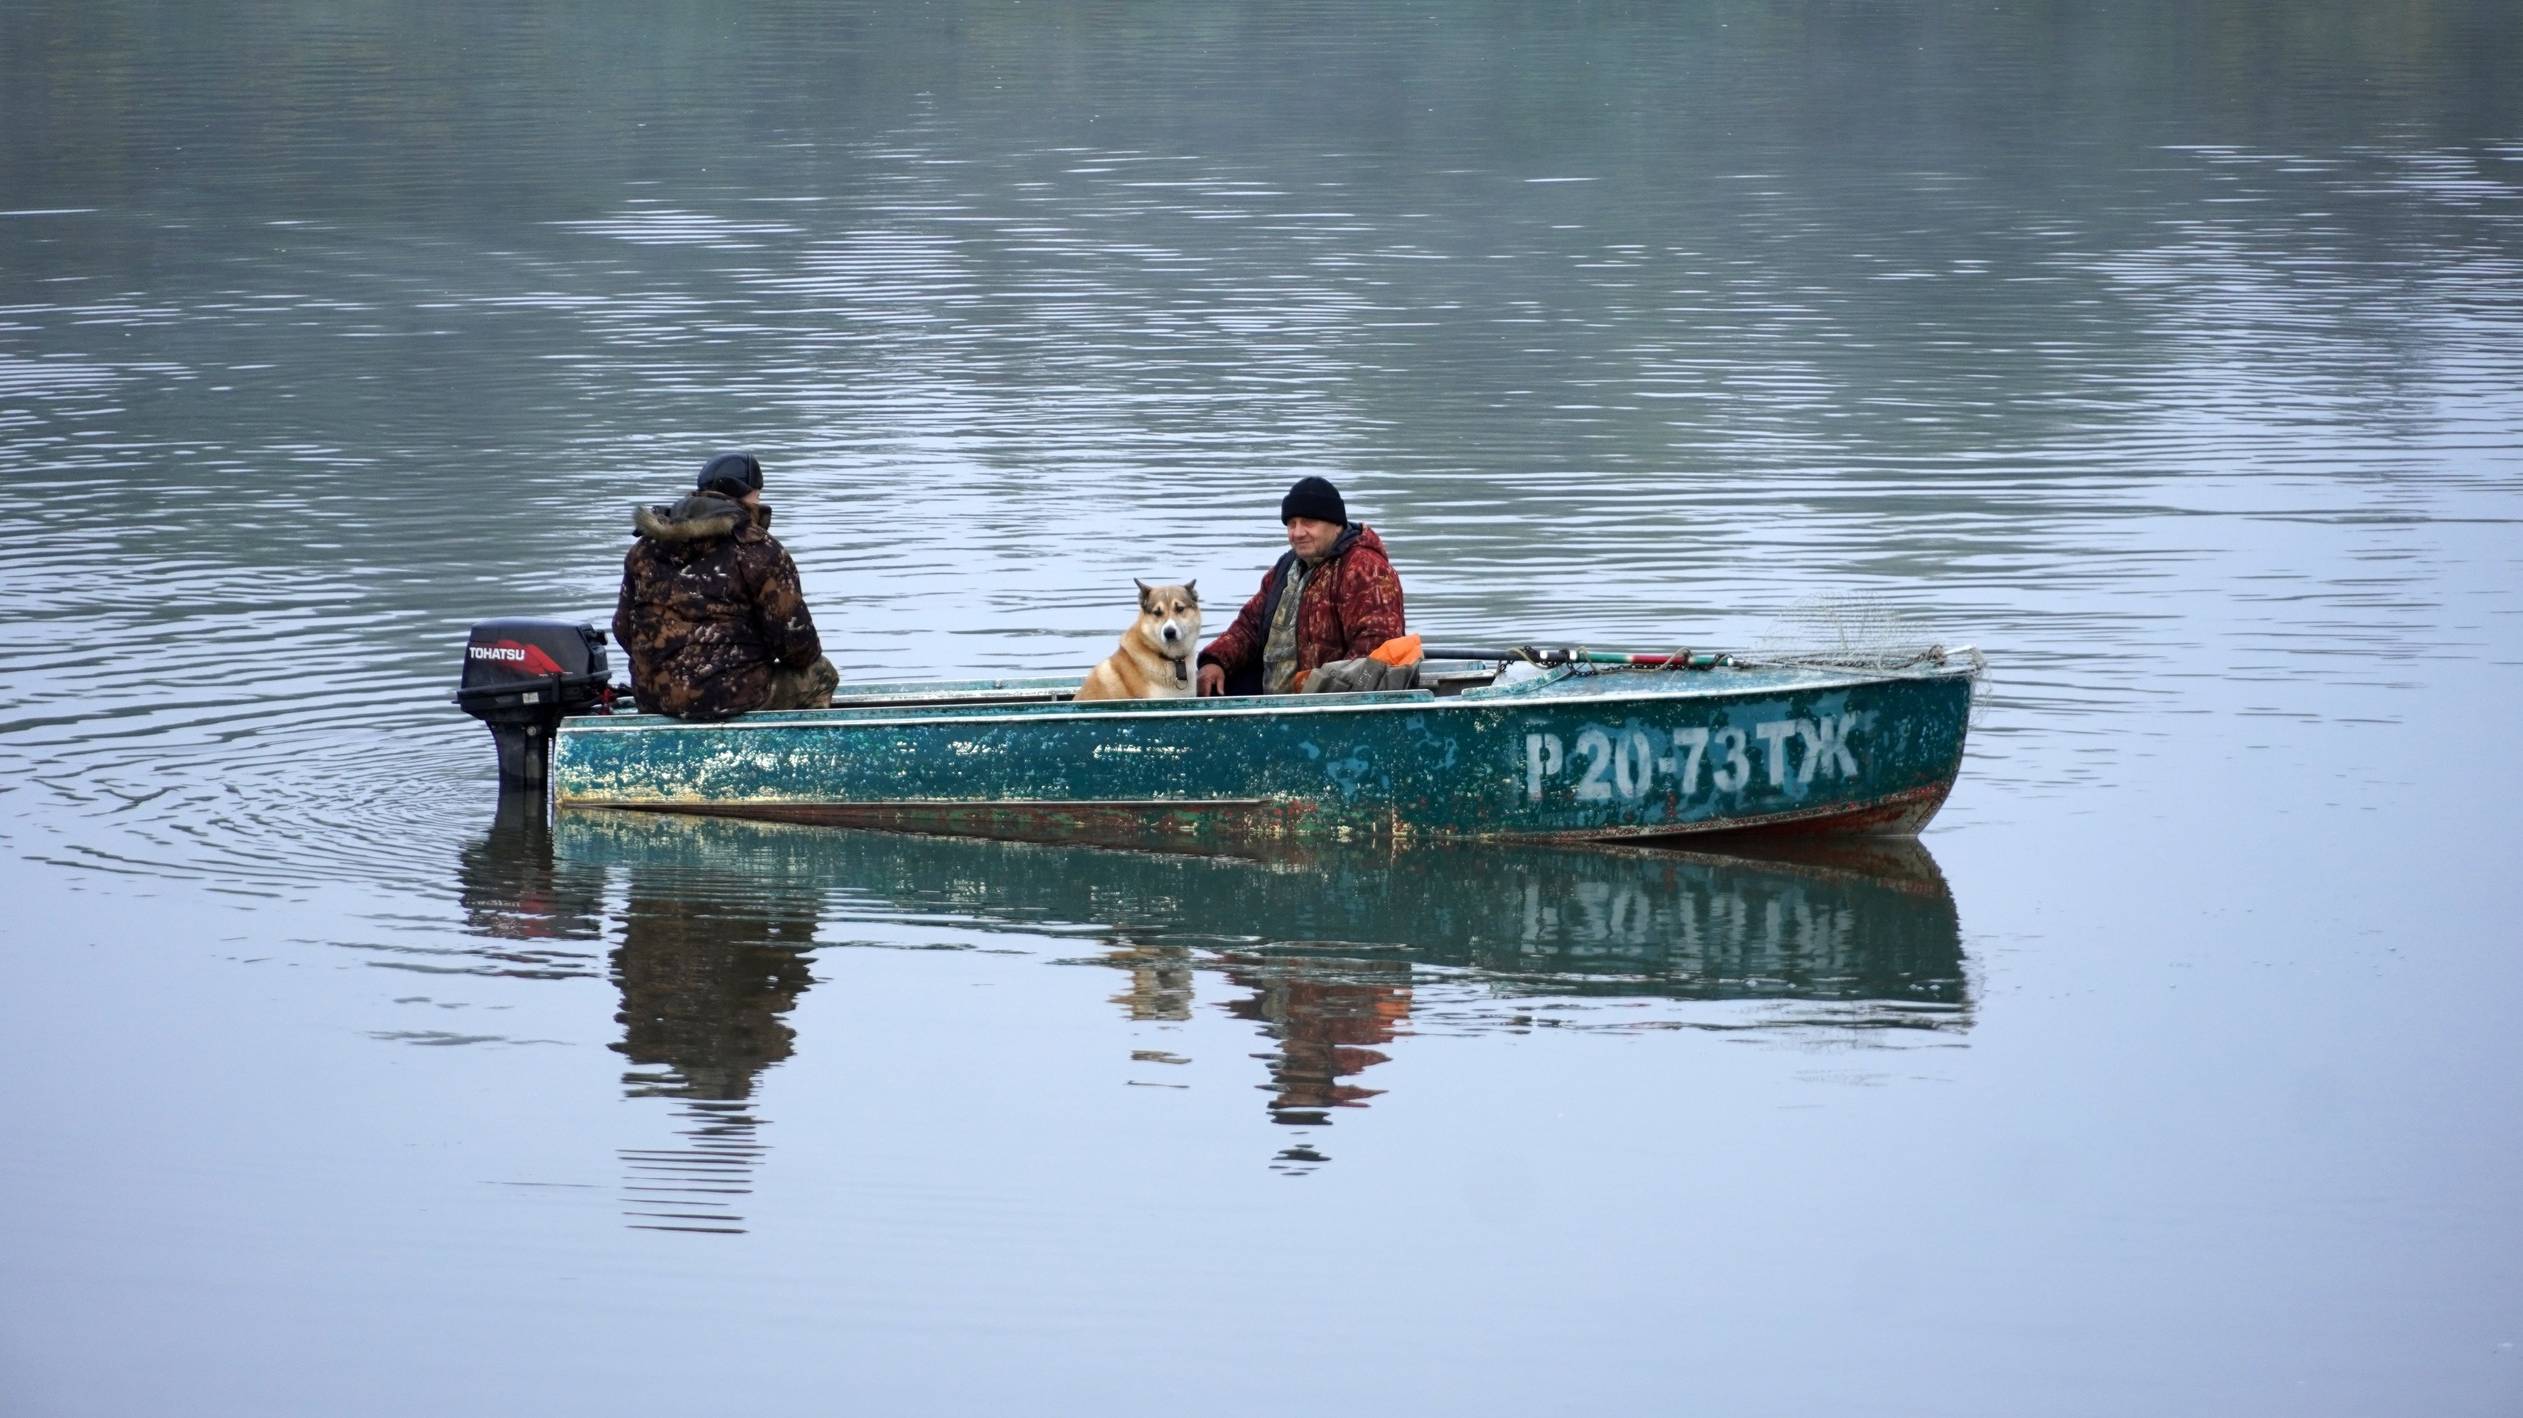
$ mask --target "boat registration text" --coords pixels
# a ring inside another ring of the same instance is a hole
[[[1762,777],[1772,789],[1805,789],[1819,777],[1857,778],[1860,770],[1850,738],[1866,715],[1843,713],[1812,718],[1772,718],[1745,729],[1731,726],[1674,729],[1667,735],[1638,728],[1614,729],[1587,727],[1568,741],[1555,733],[1535,732],[1525,735],[1525,779],[1528,801],[1539,802],[1564,779],[1573,776],[1572,795],[1580,803],[1644,799],[1662,784],[1686,798],[1698,793],[1703,773],[1717,792],[1740,792]]]

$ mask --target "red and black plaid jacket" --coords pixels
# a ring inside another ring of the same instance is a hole
[[[1346,529],[1323,564],[1305,581],[1298,609],[1298,671],[1307,673],[1329,661],[1367,656],[1387,640],[1405,634],[1403,589],[1375,530],[1354,522]],[[1260,693],[1264,644],[1294,552],[1288,552],[1265,574],[1259,591],[1243,607],[1233,623],[1198,655],[1200,664],[1218,664],[1227,674],[1227,693]]]

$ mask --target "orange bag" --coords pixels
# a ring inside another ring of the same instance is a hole
[[[1370,658],[1387,666],[1399,667],[1416,664],[1422,659],[1422,641],[1420,636],[1412,634],[1390,639],[1373,651]]]

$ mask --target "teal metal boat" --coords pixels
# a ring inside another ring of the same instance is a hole
[[[1752,663],[1703,655],[1650,666],[1607,654],[1545,668],[1431,657],[1414,689],[1256,698],[1074,703],[1075,678],[876,684],[846,689],[828,710],[758,713],[707,725],[644,715],[580,714],[560,719],[551,739],[550,785],[558,805],[645,809],[984,836],[1214,850],[1234,843],[1293,839],[1639,841],[1724,831],[1916,833],[1944,802],[1961,764],[1979,656],[1933,649],[1870,664]]]

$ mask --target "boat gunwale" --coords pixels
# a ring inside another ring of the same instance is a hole
[[[854,711],[838,707],[748,714],[728,720],[693,722],[646,714],[627,716],[583,715],[562,719],[555,736],[697,731],[838,730],[977,722],[1064,723],[1152,719],[1171,721],[1297,715],[1412,712],[1694,700],[1713,700],[1827,692],[1899,682],[1945,679],[1977,680],[1977,667],[1948,664],[1934,668],[1846,674],[1818,681],[1721,688],[1696,684],[1678,691],[1659,683],[1657,687],[1545,695],[1530,692],[1571,678],[1610,679],[1610,674],[1572,675],[1567,672],[1490,692],[1439,696],[1422,689],[1314,696],[1323,703],[1284,703],[1309,696],[1233,696],[1213,707],[1198,700],[1118,701],[1104,709],[1080,708],[1076,700],[944,703],[934,711],[893,714],[882,708]],[[1660,678],[1681,672],[1656,671]]]

